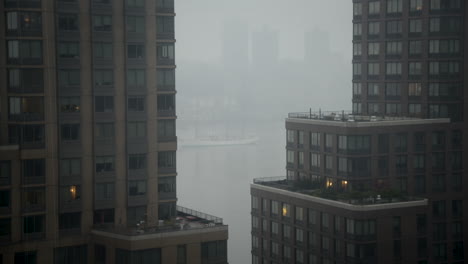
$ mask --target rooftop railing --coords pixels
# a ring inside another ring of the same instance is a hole
[[[358,122],[364,122],[387,121],[391,121],[410,120],[421,119],[421,117],[414,116],[410,117],[397,115],[397,114],[393,115],[389,114],[383,115],[362,115],[356,114],[351,111],[347,110],[343,110],[339,111],[320,111],[298,112],[288,113],[288,118],[304,119],[321,120],[328,121],[351,122],[357,121]]]

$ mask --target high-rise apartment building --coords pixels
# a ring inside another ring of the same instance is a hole
[[[175,71],[174,0],[4,0],[0,7],[0,51],[0,136],[0,263],[178,263],[227,263],[227,226],[218,218],[177,206],[176,183],[176,160],[177,140],[175,132]]]
[[[468,112],[467,76],[468,6],[463,0],[353,0],[353,110],[349,112],[340,111],[324,112],[291,113],[286,120],[287,137],[286,152],[286,177],[258,179],[251,185],[252,203],[252,251],[253,263],[356,263],[465,263],[467,249],[468,203],[465,193],[468,187],[466,164],[468,129],[466,119]]]

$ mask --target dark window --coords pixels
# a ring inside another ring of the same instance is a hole
[[[96,123],[95,128],[95,137],[99,139],[110,139],[114,138],[114,131],[115,133],[114,123]]]
[[[156,27],[157,25],[157,34],[161,36],[166,36],[166,34],[172,36],[173,36],[174,32],[174,17],[172,16],[157,16]]]
[[[8,91],[16,93],[39,93],[43,92],[43,87],[44,83],[43,78],[43,69],[16,69],[12,68],[8,70]]]
[[[175,96],[173,95],[158,95],[157,98],[157,107],[158,111],[174,111],[175,109]]]
[[[40,211],[44,210],[45,206],[45,188],[24,188],[22,194],[22,209],[26,211]]]
[[[80,124],[62,124],[61,127],[61,140],[70,141],[75,141],[80,139]]]
[[[42,64],[42,41],[38,40],[8,40],[7,44],[8,64]]]
[[[157,46],[157,58],[160,59],[164,59],[173,60],[175,59],[174,48],[174,44],[172,43],[158,43]]]
[[[222,263],[227,263],[227,243],[224,239],[219,241],[203,242],[201,246],[201,251],[202,263],[211,263],[211,261],[214,261]]]
[[[143,44],[130,44],[128,45],[127,46],[127,57],[130,59],[143,59],[144,57],[144,50],[145,48]]]
[[[446,188],[445,174],[436,174],[432,176],[432,191],[435,192],[445,192]]]
[[[407,134],[403,133],[404,134],[396,134],[394,138],[395,152],[406,152],[407,150]]]
[[[176,135],[175,126],[175,120],[158,120],[158,137],[173,137]]]
[[[0,190],[0,208],[6,208],[10,207],[11,203],[11,196],[10,198],[11,193],[10,190]]]
[[[463,167],[463,153],[461,152],[451,152],[450,155],[450,161],[452,170],[461,170]]]
[[[102,172],[110,172],[114,171],[114,157],[112,156],[99,156],[95,158],[96,170],[97,173]]]
[[[80,54],[80,51],[79,42],[59,42],[58,45],[58,56],[61,58],[79,58]]]
[[[35,96],[33,97],[8,97],[9,106],[8,117],[10,121],[42,121],[44,118],[44,98],[41,96]]]
[[[93,30],[95,31],[104,32],[108,32],[112,31],[112,16],[108,15],[94,15],[93,18]]]
[[[128,98],[128,111],[131,112],[140,112],[145,111],[145,98],[141,97],[131,97],[133,98]]]
[[[445,240],[447,231],[446,233],[447,226],[446,228],[446,223],[437,223],[433,224],[433,240],[436,241]]]
[[[54,251],[54,264],[86,264],[87,262],[87,248],[86,244],[81,246],[77,246],[65,247],[55,248]]]
[[[127,32],[140,33],[144,33],[145,31],[145,17],[143,16],[127,16],[126,19],[127,24],[126,25]]]
[[[11,183],[11,161],[7,160],[4,160],[0,161],[0,186],[4,186],[12,184]]]
[[[130,155],[129,156],[129,170],[138,170],[145,169],[146,167],[146,154],[132,154]]]
[[[59,14],[58,17],[58,29],[61,31],[78,31],[79,29],[78,15],[74,14]]]
[[[114,84],[114,81],[113,70],[95,70],[94,73],[94,84],[97,86],[109,86]]]
[[[158,89],[163,90],[173,89],[175,85],[175,70],[173,69],[159,69],[159,67],[156,71],[156,78]]]
[[[176,191],[176,178],[174,177],[161,177],[163,178],[159,178],[158,187],[158,191],[161,193],[175,193]]]
[[[31,251],[29,252],[19,252],[15,253],[14,262],[14,264],[36,264],[37,262],[37,254],[35,251]]]
[[[127,7],[144,7],[145,5],[145,1],[143,0],[126,0],[126,3]]]
[[[97,244],[95,244],[94,251],[94,258],[95,264],[106,264],[106,246]]]
[[[93,55],[95,58],[106,59],[111,59],[113,55],[113,47],[112,43],[104,42],[95,42],[93,45]]]
[[[39,233],[43,233],[45,228],[44,223],[44,215],[36,215],[32,216],[29,216],[23,217],[23,232],[26,234]]]
[[[154,249],[143,250],[133,251],[129,251],[117,248],[115,251],[116,264],[161,264],[161,249],[158,248]]]
[[[81,213],[79,212],[75,212],[77,213],[64,213],[59,215],[59,229],[61,230],[74,229],[80,229],[81,227]]]
[[[451,186],[453,191],[462,191],[463,187],[463,182],[462,177],[463,177],[461,173],[453,173],[451,176]]]
[[[433,201],[432,206],[432,212],[434,217],[445,217],[446,213],[446,205],[444,200],[440,200],[442,201]]]
[[[454,130],[452,133],[451,141],[452,145],[452,147],[461,147],[463,144],[463,134],[461,130]]]
[[[80,84],[80,70],[59,70],[58,73],[58,82],[60,86],[79,86]]]
[[[1,219],[0,220],[0,237],[6,237],[11,235],[11,219],[9,218],[3,218]]]
[[[101,112],[112,113],[114,109],[114,100],[113,96],[96,96],[95,99],[95,111],[97,112]]]
[[[187,262],[187,246],[185,245],[178,245],[177,248],[177,264],[186,264]]]
[[[422,234],[426,235],[427,227],[427,219],[426,215],[417,215],[416,226],[416,227],[418,234]]]
[[[134,196],[145,195],[147,190],[147,186],[146,181],[142,180],[140,181],[129,181],[128,187],[129,191],[128,189],[129,196]]]
[[[139,207],[128,207],[127,210],[127,225],[130,226],[134,226],[142,221],[145,221],[146,219],[146,208],[145,206],[141,206]],[[160,214],[159,219],[163,219]]]
[[[94,224],[107,224],[114,223],[114,209],[105,209],[103,210],[98,210],[94,211]]]
[[[433,152],[432,155],[432,168],[434,171],[438,171],[446,169],[445,168],[445,153],[443,152]]]
[[[452,200],[452,217],[457,218],[459,218],[463,216],[463,201],[461,200]]]
[[[174,12],[174,0],[156,0],[156,6],[157,12]]]
[[[127,72],[127,86],[133,87],[135,86],[140,87],[145,85],[146,73],[144,69],[129,69]]]
[[[65,113],[76,113],[80,112],[80,97],[78,96],[73,96],[69,97],[60,97],[60,112]]]
[[[23,177],[44,177],[45,175],[45,168],[46,164],[44,159],[31,159],[27,160],[23,160],[22,163],[22,167]]]
[[[60,176],[66,176],[64,177],[71,176],[77,176],[81,175],[81,160],[79,159],[64,159],[60,160]]]
[[[177,214],[176,209],[176,204],[174,203],[160,203],[158,209],[158,211],[159,219],[168,220],[175,218],[176,214]]]
[[[128,122],[127,127],[127,134],[128,138],[134,138],[145,137],[146,135],[146,122]]]
[[[114,199],[114,183],[97,183],[95,186],[95,199],[98,200],[110,200]]]
[[[416,175],[414,185],[416,195],[417,194],[424,194],[426,191],[426,184],[425,175]]]
[[[175,151],[166,151],[162,152],[158,152],[158,167],[161,168],[175,168],[176,164],[176,155]]]
[[[24,12],[26,11],[18,12],[6,12],[6,25],[7,35],[11,35],[16,36],[14,35],[27,36],[40,36],[42,33],[42,14],[39,12]]]
[[[454,242],[453,247],[453,253],[454,259],[459,260],[463,259],[464,257],[464,248],[463,241],[459,241],[461,242]]]

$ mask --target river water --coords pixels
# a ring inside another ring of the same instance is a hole
[[[228,258],[230,264],[244,264],[251,263],[251,237],[250,232],[251,228],[250,207],[250,186],[254,178],[280,176],[285,175],[285,135],[284,122],[280,122],[258,125],[253,124],[249,127],[249,131],[255,133],[259,138],[257,144],[248,145],[206,147],[179,147],[177,160],[178,172],[178,191],[179,205],[223,218],[224,224],[229,225]]]

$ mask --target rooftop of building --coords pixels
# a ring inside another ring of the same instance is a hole
[[[423,198],[408,196],[402,193],[393,190],[367,191],[339,191],[332,188],[327,188],[314,183],[288,180],[284,177],[269,177],[265,178],[255,178],[252,187],[277,193],[295,197],[300,199],[304,199],[333,206],[346,208],[346,209],[363,211],[370,210],[386,209],[427,205],[427,199]]]
[[[311,111],[307,112],[299,112],[289,113],[287,120],[289,122],[323,125],[346,127],[360,127],[383,126],[408,125],[444,123],[450,123],[450,118],[432,118],[410,117],[395,115],[359,115],[355,114],[351,111],[346,111],[342,110],[340,111],[319,111],[315,112]]]
[[[93,228],[95,232],[101,234],[106,233],[112,235],[116,235],[122,238],[125,237],[135,237],[170,234],[171,235],[177,235],[177,233],[193,233],[199,231],[214,229],[216,231],[227,227],[223,224],[223,220],[224,219],[181,206],[177,206],[177,217],[173,220],[160,220],[157,226],[147,226],[145,222],[141,221],[134,227],[118,228],[118,227],[102,225],[103,226],[96,226]]]

